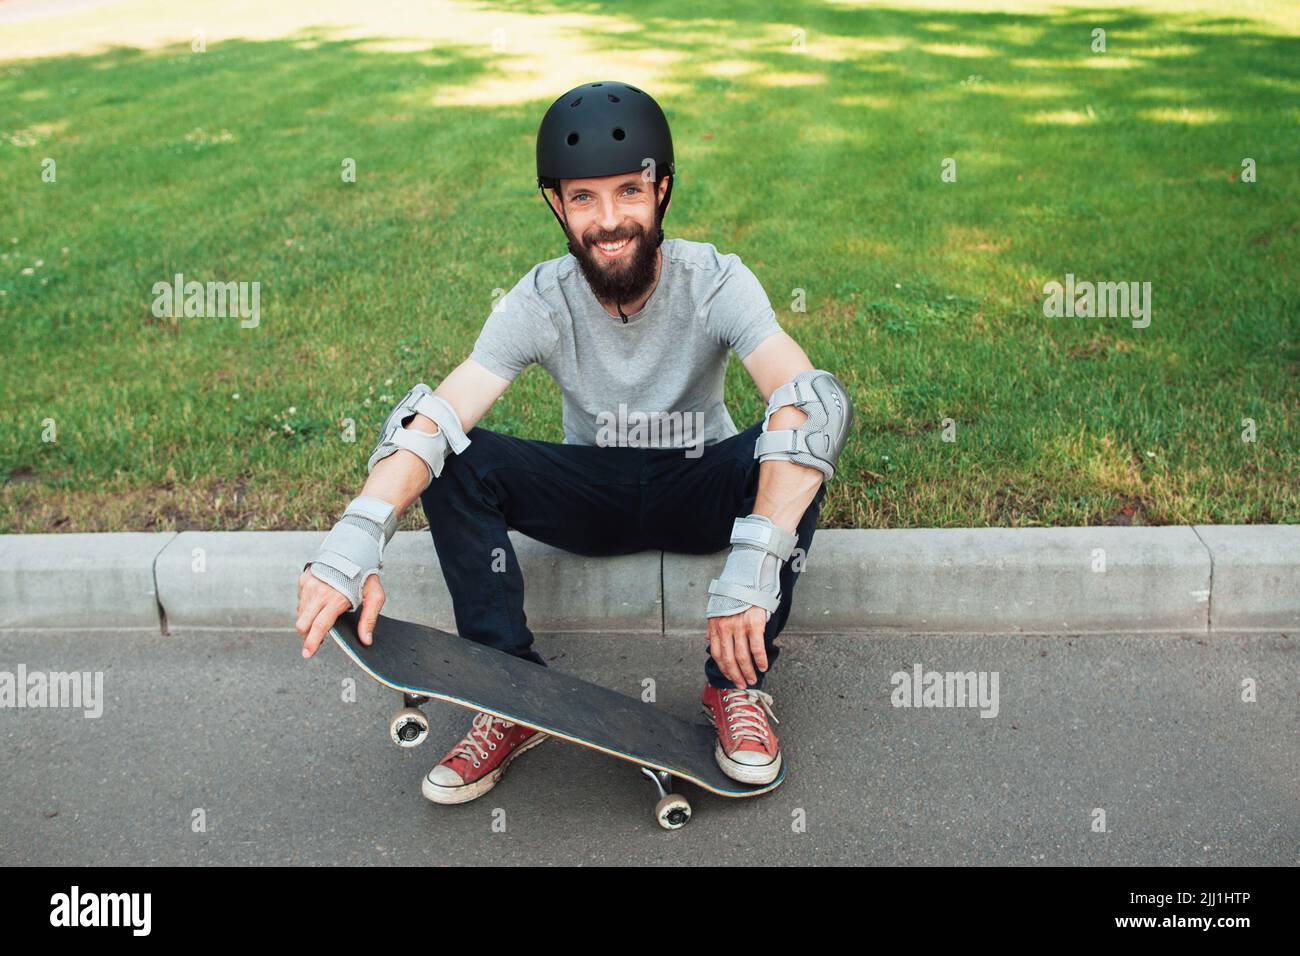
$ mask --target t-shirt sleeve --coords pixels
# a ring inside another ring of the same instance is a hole
[[[720,264],[717,282],[705,306],[707,328],[718,341],[735,351],[742,360],[763,341],[781,330],[765,290],[751,270],[734,253],[717,257]]]
[[[541,295],[538,286],[538,267],[534,267],[513,289],[499,300],[487,318],[469,357],[491,372],[511,381],[530,364],[542,362],[558,342],[558,334],[551,317],[551,310]]]

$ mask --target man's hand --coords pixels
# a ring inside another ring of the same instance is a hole
[[[744,611],[730,616],[708,618],[709,653],[724,675],[740,689],[744,689],[757,682],[756,670],[766,672],[768,665],[764,636],[768,617],[763,608],[751,607]]]
[[[350,601],[343,594],[305,570],[299,580],[296,628],[303,640],[302,656],[308,659],[312,657],[339,616],[350,608]],[[385,596],[378,574],[371,574],[363,584],[358,631],[362,644],[371,645],[373,629],[385,600]]]

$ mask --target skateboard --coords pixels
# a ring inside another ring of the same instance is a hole
[[[689,822],[692,812],[688,799],[673,790],[673,778],[684,780],[716,795],[732,798],[753,797],[773,790],[784,781],[784,761],[777,779],[764,785],[744,784],[725,775],[713,757],[717,736],[712,724],[685,721],[638,699],[434,628],[379,616],[371,646],[361,645],[356,629],[358,614],[350,611],[339,618],[329,634],[369,677],[403,694],[403,706],[390,721],[389,736],[398,746],[413,747],[424,741],[430,723],[419,707],[432,698],[499,717],[637,765],[659,792],[654,818],[664,829],[677,829]]]

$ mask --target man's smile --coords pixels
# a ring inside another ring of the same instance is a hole
[[[599,242],[592,244],[599,249],[604,257],[612,259],[621,256],[631,244],[632,239],[629,237],[610,242]]]

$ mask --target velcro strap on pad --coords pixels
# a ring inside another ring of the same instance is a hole
[[[779,605],[779,595],[770,594],[748,586],[715,578],[709,583],[708,594],[730,597],[747,604],[763,608],[770,613],[775,611]]]
[[[807,399],[800,390],[800,383],[793,380],[775,389],[769,398],[766,411],[768,418],[778,408],[789,405],[797,406],[804,403]]]
[[[432,434],[414,429],[404,427],[397,430],[388,440],[388,444],[412,452],[423,460],[433,477],[438,477],[443,469],[446,455],[447,439],[442,431]]]
[[[396,529],[398,518],[395,506],[391,503],[375,496],[363,495],[355,498],[350,502],[344,513],[368,519],[383,529],[385,544],[389,541]]]
[[[340,522],[331,529],[322,545],[322,549],[336,553],[341,556],[350,554],[363,555],[375,550],[377,544],[374,538],[357,525],[344,522]],[[350,561],[355,568],[353,575],[361,570],[360,566]]]
[[[458,416],[453,407],[440,396],[426,393],[420,396],[415,403],[415,410],[439,425],[439,432],[455,454],[460,454],[471,442],[465,434]]]
[[[745,517],[735,519],[730,539],[731,544],[741,544],[761,549],[775,556],[783,562],[788,559],[797,541],[796,536],[767,522]]]
[[[765,455],[777,452],[794,454],[802,452],[811,455],[804,433],[793,429],[783,429],[762,432],[755,442],[755,457],[760,458]]]
[[[338,571],[351,580],[356,578],[362,570],[361,566],[337,551],[322,547],[313,560],[318,563],[323,564]]]

